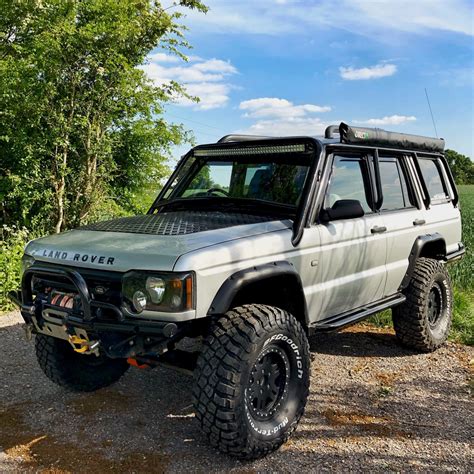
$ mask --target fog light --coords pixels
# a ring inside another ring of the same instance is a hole
[[[140,313],[141,312],[146,308],[147,303],[147,299],[145,294],[141,291],[136,291],[133,296],[133,304],[136,311]]]
[[[146,281],[146,288],[151,298],[151,301],[155,304],[160,304],[162,301],[165,293],[165,289],[166,285],[164,279],[157,277],[148,277]]]

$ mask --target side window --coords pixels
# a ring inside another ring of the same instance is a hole
[[[372,211],[369,203],[370,197],[370,188],[367,175],[365,162],[359,158],[355,158],[339,156],[335,156],[334,159],[332,172],[329,185],[325,197],[324,208],[328,209],[332,207],[336,201],[346,199],[359,200],[365,213],[371,213]]]
[[[381,158],[379,162],[380,177],[381,181],[383,196],[383,201],[381,210],[394,210],[412,207],[412,204],[409,199],[407,182],[400,163],[399,159],[395,158]]]
[[[440,165],[437,159],[425,158],[419,158],[419,165],[432,202],[434,203],[442,201],[446,201],[449,197],[444,181]]]

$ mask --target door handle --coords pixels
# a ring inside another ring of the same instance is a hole
[[[384,226],[375,226],[371,229],[371,233],[375,234],[376,233],[382,233],[386,231],[388,229]]]
[[[427,222],[423,219],[416,219],[413,221],[413,225],[416,226],[423,225]]]

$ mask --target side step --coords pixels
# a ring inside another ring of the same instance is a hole
[[[406,298],[403,294],[399,293],[392,296],[363,307],[336,315],[317,322],[310,328],[311,332],[322,331],[333,331],[355,323],[383,310],[393,307],[405,302]]]

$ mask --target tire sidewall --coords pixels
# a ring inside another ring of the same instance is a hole
[[[452,290],[449,278],[446,272],[437,271],[432,274],[426,289],[424,305],[423,309],[425,326],[434,344],[438,345],[444,342],[448,335],[451,326],[452,306],[453,297]],[[437,285],[441,291],[441,313],[435,325],[433,326],[429,323],[428,312],[429,296],[432,289]]]
[[[242,375],[241,393],[240,401],[242,421],[246,424],[249,437],[259,442],[273,442],[282,438],[299,419],[304,409],[307,397],[309,376],[309,358],[306,339],[303,332],[292,331],[288,329],[277,328],[266,332],[254,346]],[[256,419],[252,414],[248,406],[247,393],[252,369],[262,353],[273,347],[277,347],[283,350],[287,356],[289,367],[289,379],[287,388],[282,396],[281,405],[270,420],[263,421]]]

